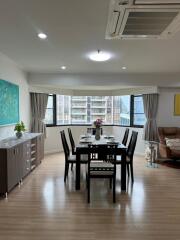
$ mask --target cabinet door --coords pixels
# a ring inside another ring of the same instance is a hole
[[[23,177],[23,144],[21,144],[17,146],[16,149],[16,164],[17,174],[16,179],[17,177],[17,183],[20,182],[20,181]]]
[[[17,152],[17,148],[15,147],[10,149],[9,149],[7,153],[7,190],[8,192],[18,183],[18,179],[17,162],[16,158]]]

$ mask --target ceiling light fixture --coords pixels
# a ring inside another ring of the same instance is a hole
[[[39,38],[44,40],[45,38],[46,40],[47,36],[45,33],[39,33],[38,36]]]
[[[66,69],[66,66],[62,66],[61,69],[64,70]]]
[[[124,70],[128,69],[124,66],[121,68]]]
[[[103,52],[99,50],[95,52],[92,52],[89,56],[90,60],[95,61],[96,61],[100,62],[109,60],[111,58],[111,54],[107,52]]]

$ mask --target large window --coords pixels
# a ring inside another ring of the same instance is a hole
[[[71,124],[71,116],[70,118],[71,110],[71,97],[69,96],[60,95],[56,95],[56,124],[59,125],[67,124]]]
[[[126,96],[115,96],[114,99],[114,123],[115,125],[130,126],[130,96],[128,95]]]
[[[134,126],[139,126],[144,125],[145,121],[144,109],[142,95],[136,95],[138,96],[133,96],[133,123]]]
[[[104,125],[110,125],[135,126],[140,126],[144,125],[145,118],[144,113],[142,98],[142,96],[129,96],[131,95],[123,96],[114,96],[116,97],[108,96],[75,96],[53,95],[49,95],[48,104],[46,114],[46,121],[45,121],[47,125],[57,125],[80,124],[91,124],[98,118],[102,118]]]
[[[46,112],[45,117],[45,123],[48,125],[54,125],[54,117],[55,119],[54,113],[55,103],[54,99],[54,95],[49,95],[48,100]]]

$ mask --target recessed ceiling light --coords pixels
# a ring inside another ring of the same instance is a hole
[[[104,52],[99,50],[95,52],[93,52],[90,54],[89,55],[90,60],[95,61],[101,62],[102,61],[106,61],[110,59],[111,58],[111,54],[107,52]]]
[[[124,66],[121,68],[124,70],[128,69]]]
[[[46,39],[47,37],[47,35],[43,33],[39,33],[38,36],[40,39]]]
[[[62,66],[61,69],[64,70],[66,69],[66,66]]]

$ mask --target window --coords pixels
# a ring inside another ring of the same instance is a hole
[[[114,124],[119,125],[126,126],[130,126],[130,97],[129,95],[127,96],[115,96],[114,99]]]
[[[56,119],[57,125],[70,124],[71,124],[71,119],[70,115],[71,111],[71,98],[70,96],[58,95],[56,97]]]
[[[129,126],[143,126],[145,121],[144,109],[143,104],[142,95],[132,96],[133,95],[121,96],[76,96],[54,95],[49,95],[46,113],[45,121],[47,125],[86,124],[91,124],[98,118],[103,119],[103,123],[109,125],[116,124],[114,125]]]
[[[133,96],[133,102],[132,100],[133,104],[133,126],[140,126],[144,125],[146,118],[145,119],[144,109],[142,95],[136,95],[138,96]]]
[[[49,95],[48,100],[46,111],[45,118],[45,123],[48,125],[53,125],[55,124],[54,121],[55,116],[54,115],[55,102],[54,99],[55,95]]]

